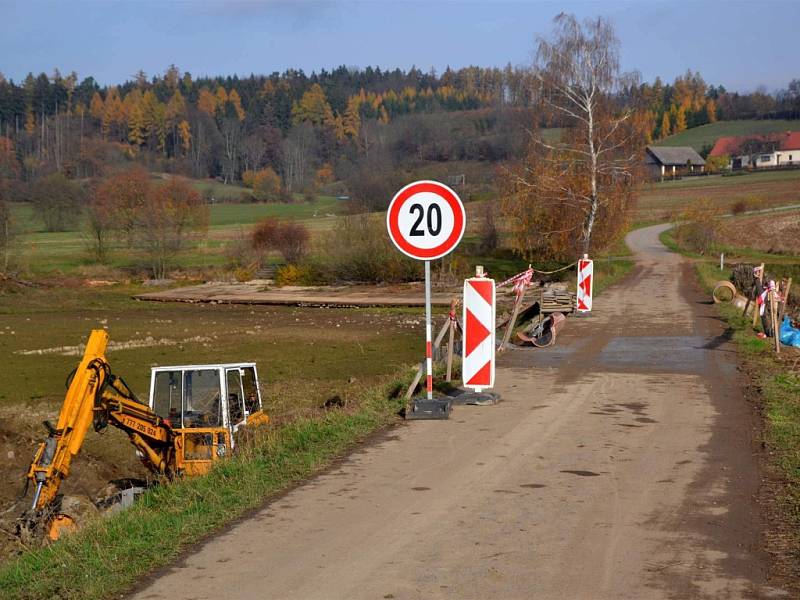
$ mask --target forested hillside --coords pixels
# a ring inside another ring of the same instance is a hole
[[[177,173],[197,178],[216,177],[225,182],[244,181],[251,185],[261,183],[263,200],[282,192],[301,192],[338,179],[357,189],[373,174],[390,172],[423,161],[498,161],[517,157],[527,144],[526,129],[551,125],[537,109],[536,80],[529,69],[472,67],[440,73],[409,70],[354,69],[343,67],[309,75],[295,69],[267,76],[195,78],[172,65],[161,75],[150,77],[142,72],[118,86],[101,86],[90,76],[80,81],[76,73],[29,76],[19,83],[0,77],[0,136],[12,141],[21,179],[26,182],[56,171],[76,179],[94,178],[130,161],[138,161],[151,170]],[[671,84],[632,82],[619,93],[619,102],[635,106],[651,141],[720,119],[800,117],[800,82],[794,81],[775,97],[760,91],[749,94],[728,93],[722,86],[708,86],[699,74],[689,71]],[[359,200],[370,203],[364,192]]]

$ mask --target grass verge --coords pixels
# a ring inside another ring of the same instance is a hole
[[[274,430],[236,456],[221,463],[207,476],[182,480],[150,490],[131,508],[106,518],[95,520],[80,531],[49,546],[30,550],[0,567],[0,597],[6,600],[40,600],[56,598],[67,600],[98,600],[116,595],[130,588],[147,573],[174,560],[181,552],[230,521],[263,504],[264,500],[326,466],[369,434],[393,421],[403,401],[387,399],[400,382],[395,381],[366,391],[363,400],[355,411],[333,411],[313,419],[301,419]]]
[[[778,518],[789,525],[784,528],[781,523],[773,524],[776,528],[783,530],[780,544],[769,550],[774,554],[778,572],[792,573],[797,570],[796,556],[800,551],[800,480],[800,375],[793,371],[787,355],[792,354],[796,359],[797,353],[785,346],[780,359],[774,352],[772,339],[761,340],[754,336],[751,318],[742,316],[741,310],[730,304],[718,304],[718,311],[732,332],[732,336],[744,364],[744,370],[749,378],[764,420],[763,440],[767,449],[766,455],[770,471],[777,475],[776,497]],[[710,264],[696,263],[695,269],[702,287],[710,292],[715,282],[730,275],[730,271],[725,271],[722,277],[718,268]]]

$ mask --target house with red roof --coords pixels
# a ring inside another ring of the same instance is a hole
[[[744,136],[725,136],[718,139],[710,153],[710,157],[726,156],[730,157],[729,168],[735,170],[745,168],[753,168],[778,167],[795,165],[800,167],[800,130],[790,132]]]

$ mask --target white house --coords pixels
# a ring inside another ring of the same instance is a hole
[[[729,169],[777,167],[795,165],[800,166],[800,131],[751,136],[727,136],[719,138],[708,156],[730,156]]]

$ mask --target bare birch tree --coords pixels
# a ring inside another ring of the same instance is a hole
[[[540,248],[547,248],[554,255],[566,256],[576,251],[587,253],[593,248],[612,240],[624,227],[626,206],[632,201],[635,181],[634,173],[642,148],[643,137],[637,126],[636,110],[626,95],[635,83],[636,77],[620,73],[619,42],[610,23],[602,17],[580,22],[573,16],[562,13],[554,19],[554,30],[550,39],[539,38],[534,67],[537,97],[544,118],[550,127],[560,127],[560,136],[545,136],[540,128],[532,127],[529,152],[522,164],[509,171],[509,194],[505,204],[506,213],[511,219],[517,250],[528,255]]]

